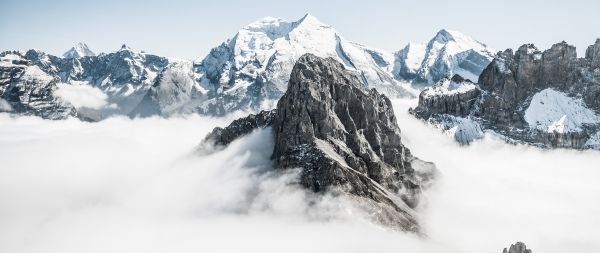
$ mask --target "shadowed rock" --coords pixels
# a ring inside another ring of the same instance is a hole
[[[527,249],[526,245],[522,242],[518,242],[516,243],[511,245],[508,249],[506,248],[504,248],[503,253],[532,253],[532,251],[531,249]]]
[[[389,99],[374,89],[363,90],[361,81],[345,69],[343,65],[331,58],[323,59],[307,53],[299,59],[293,69],[286,93],[278,102],[276,111],[264,112],[234,121],[231,125],[225,128],[217,128],[207,136],[205,143],[225,146],[236,138],[249,133],[256,128],[272,127],[275,143],[272,158],[277,168],[302,168],[299,181],[302,186],[315,192],[330,191],[342,193],[359,198],[361,202],[365,203],[374,218],[381,223],[392,227],[415,232],[419,231],[416,215],[412,208],[416,206],[422,189],[428,185],[433,176],[435,169],[433,164],[422,161],[412,155],[401,142],[400,131]]]

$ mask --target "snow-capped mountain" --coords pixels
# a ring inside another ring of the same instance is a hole
[[[600,149],[600,63],[600,38],[594,44],[588,47],[585,58],[577,58],[575,47],[563,42],[555,44],[543,53],[531,44],[522,45],[515,53],[509,49],[502,51],[482,73],[478,84],[456,77],[449,83],[444,79],[434,86],[424,90],[419,97],[419,106],[411,112],[417,116],[453,134],[459,142],[468,143],[483,136],[484,132],[500,135],[509,142],[522,142],[547,147],[559,147],[583,149],[587,148]]]
[[[63,58],[68,58],[66,59],[73,58],[80,58],[88,56],[95,56],[95,53],[89,49],[87,45],[84,43],[80,42],[63,54]]]
[[[237,110],[251,110],[272,108],[274,103],[285,91],[293,65],[300,56],[306,53],[311,53],[321,57],[332,57],[343,63],[345,67],[358,76],[366,87],[375,87],[388,94],[395,96],[407,95],[406,91],[395,81],[391,74],[394,58],[391,54],[347,41],[332,27],[321,22],[313,16],[307,14],[299,20],[293,21],[268,17],[253,23],[243,28],[227,41],[212,49],[208,55],[194,66],[194,71],[199,78],[196,84],[180,87],[169,82],[160,82],[152,88],[157,91],[150,92],[138,109],[133,112],[142,115],[162,114],[175,111],[184,112],[197,112],[215,115],[220,115]],[[185,97],[196,99],[187,101],[178,98],[180,109],[166,108],[164,101],[172,100],[169,94],[189,92]],[[206,98],[200,102],[198,98]]]
[[[30,61],[24,59],[21,52],[16,51],[10,52],[0,53],[0,102],[2,105],[0,112],[10,112],[28,115],[35,115],[50,119],[64,119],[71,116],[76,116],[76,111],[72,106],[64,105],[61,100],[53,95],[59,81],[58,77],[49,74]]]
[[[95,119],[100,119],[112,114],[127,114],[139,103],[158,75],[170,63],[167,58],[135,51],[124,44],[119,50],[111,53],[93,56],[66,58],[53,56],[37,50],[30,50],[26,52],[12,51],[2,53],[2,60],[5,67],[0,72],[0,76],[12,78],[4,79],[2,86],[4,92],[0,95],[14,108],[29,108],[27,114],[33,114],[47,118],[58,119],[68,116],[81,115],[77,113],[67,113],[66,115],[52,116],[46,113],[42,113],[43,109],[38,103],[31,100],[23,92],[34,96],[36,89],[44,89],[44,100],[56,102],[60,101],[54,94],[57,83],[64,83],[74,85],[83,85],[95,88],[106,94],[108,106],[95,113]],[[15,69],[35,69],[35,72],[44,78],[27,81],[25,75],[18,74]],[[26,82],[31,86],[31,90],[18,90],[6,88]],[[62,106],[69,107],[68,103],[61,101]]]
[[[296,21],[289,21],[279,18],[265,18],[250,24],[240,30],[231,38],[211,50],[207,56],[194,62],[182,60],[170,60],[166,58],[133,50],[125,45],[115,52],[94,55],[85,43],[79,43],[61,57],[52,56],[37,50],[13,53],[20,60],[36,66],[47,75],[56,78],[57,82],[96,88],[106,94],[106,108],[99,109],[100,118],[115,114],[126,114],[132,116],[142,116],[196,113],[212,115],[221,115],[238,110],[253,111],[272,108],[285,91],[292,68],[298,58],[307,52],[320,57],[331,57],[343,63],[345,67],[360,79],[365,88],[375,88],[389,96],[414,96],[406,89],[414,91],[406,81],[416,82],[420,80],[433,81],[454,73],[460,73],[467,76],[474,75],[488,62],[491,50],[484,45],[457,32],[442,30],[427,45],[411,44],[394,55],[386,52],[347,41],[332,27],[308,14]]]
[[[443,78],[452,76],[458,74],[465,78],[476,82],[480,74],[483,70],[491,61],[495,55],[494,50],[484,44],[456,31],[442,29],[427,44],[409,43],[406,47],[395,53],[395,66],[393,72],[395,79],[411,81],[416,84],[431,84],[435,83]]]

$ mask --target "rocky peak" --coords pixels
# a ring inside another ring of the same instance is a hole
[[[532,253],[532,251],[531,249],[527,249],[526,245],[522,242],[518,242],[516,243],[511,245],[508,249],[506,248],[504,248],[503,253]]]
[[[586,51],[586,55],[585,57],[590,60],[593,66],[600,67],[600,38],[598,38],[594,44],[589,46]]]
[[[72,58],[74,59],[89,56],[95,56],[95,53],[90,50],[89,48],[85,43],[79,42],[74,46],[66,52],[63,54],[63,58],[71,59]]]
[[[538,49],[534,44],[525,44],[521,46],[520,46],[515,53],[515,57],[517,60],[521,59],[525,59],[535,54],[539,54],[541,53]]]
[[[433,41],[439,42],[440,43],[444,43],[444,44],[449,42],[455,40],[453,36],[452,32],[446,29],[441,29],[441,30],[437,32],[433,39]]]
[[[272,126],[275,143],[272,158],[277,168],[302,168],[300,176],[300,184],[306,188],[316,192],[330,191],[347,194],[369,203],[370,212],[377,213],[376,220],[388,226],[410,231],[419,231],[418,224],[412,209],[418,202],[421,190],[428,185],[435,171],[434,165],[420,160],[412,155],[401,142],[400,131],[389,99],[374,89],[365,90],[361,81],[341,64],[332,58],[325,59],[306,53],[294,65],[290,78],[287,91],[279,101],[275,111],[262,113],[237,120],[226,128],[216,128],[203,142],[223,146],[257,128]]]

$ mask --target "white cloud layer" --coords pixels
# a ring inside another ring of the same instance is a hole
[[[395,102],[405,142],[417,156],[436,163],[443,175],[432,190],[427,193],[427,204],[420,209],[427,239],[381,228],[367,222],[340,197],[316,196],[294,186],[295,173],[280,174],[270,173],[270,130],[258,131],[218,153],[205,157],[190,156],[190,152],[214,126],[227,124],[228,120],[197,117],[165,119],[155,118],[143,119],[111,118],[98,123],[86,123],[75,120],[47,121],[31,117],[10,118],[6,113],[0,116],[0,252],[458,252],[477,253],[496,252],[520,239],[537,252],[594,252],[600,250],[600,235],[596,232],[600,224],[600,187],[599,152],[546,151],[520,146],[512,146],[487,138],[468,147],[461,147],[435,129],[428,128],[405,113],[408,102]]]
[[[99,109],[107,105],[107,100],[108,96],[99,89],[88,85],[68,84],[62,83],[57,84],[58,89],[55,91],[55,95],[70,103],[77,108],[81,108],[84,107],[94,109]]]

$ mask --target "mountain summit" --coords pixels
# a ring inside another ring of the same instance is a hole
[[[476,82],[483,69],[489,64],[495,55],[494,50],[490,48],[486,45],[472,38],[457,31],[442,29],[426,44],[421,44],[411,43],[401,50],[396,53],[396,63],[394,69],[394,74],[395,78],[409,81],[419,84],[433,84],[444,78],[449,78],[455,74],[459,74],[463,77]]]
[[[279,18],[268,17],[250,24],[240,30],[231,38],[211,50],[207,56],[196,64],[193,71],[198,78],[197,82],[202,89],[193,89],[176,87],[168,83],[156,84],[138,111],[142,114],[162,114],[174,112],[199,112],[204,114],[221,115],[237,110],[254,110],[272,108],[276,100],[280,98],[287,89],[287,83],[294,64],[303,54],[310,53],[320,57],[331,57],[343,63],[346,68],[359,78],[362,84],[367,87],[375,87],[391,96],[403,96],[408,94],[391,76],[394,55],[347,41],[332,27],[323,23],[308,13],[297,21],[289,21]],[[161,101],[168,100],[176,94],[180,94],[190,91],[182,98],[204,98],[205,101],[178,99],[178,108],[166,108]]]
[[[376,221],[391,227],[414,232],[420,231],[414,208],[418,202],[421,190],[429,185],[436,171],[434,165],[423,161],[413,156],[408,148],[402,144],[399,127],[389,99],[374,89],[366,90],[361,80],[345,69],[344,65],[333,58],[324,59],[307,53],[297,61],[292,71],[287,91],[279,101],[276,109],[236,120],[227,128],[216,128],[205,140],[203,147],[226,146],[234,140],[253,131],[254,129],[272,127],[274,138],[274,148],[272,156],[276,166],[282,169],[301,168],[299,183],[306,188],[315,192],[331,191],[345,194],[368,210]]]
[[[63,58],[68,58],[66,59],[75,58],[80,58],[88,56],[95,56],[95,53],[89,49],[87,45],[84,43],[80,42],[63,54]]]

